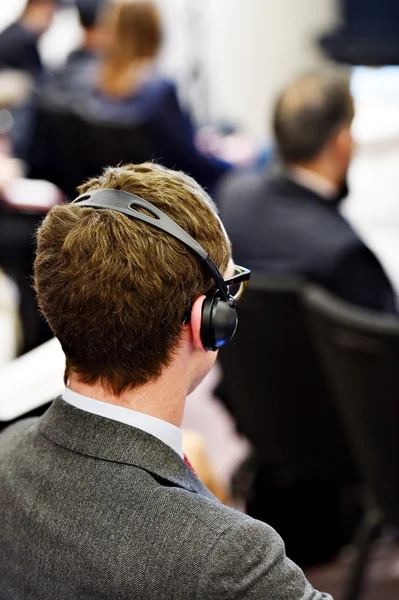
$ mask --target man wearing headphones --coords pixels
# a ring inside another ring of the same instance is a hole
[[[209,197],[189,176],[151,164],[108,168],[102,176],[81,186],[81,195],[73,204],[54,207],[40,227],[34,279],[40,306],[66,354],[65,390],[42,418],[21,421],[0,435],[0,593],[2,600],[81,600],[98,598],[114,600],[189,600],[222,599],[319,600],[328,597],[313,590],[301,571],[285,555],[283,542],[273,529],[219,503],[201,483],[183,456],[180,428],[186,398],[214,364],[217,349],[231,339],[237,325],[236,304],[250,275],[246,269],[234,267],[226,234]]]

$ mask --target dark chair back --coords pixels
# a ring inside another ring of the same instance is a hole
[[[77,186],[87,179],[99,175],[105,166],[115,166],[121,163],[140,163],[154,158],[151,129],[148,123],[142,121],[123,123],[116,123],[94,118],[83,106],[68,102],[64,99],[49,97],[43,98],[38,102],[36,124],[37,129],[35,137],[39,138],[38,156],[33,157],[32,175],[51,181],[61,188],[66,195],[71,198],[75,197]]]
[[[36,113],[35,130],[32,142],[32,147],[29,152],[30,174],[33,178],[48,180],[55,184],[69,197],[74,196],[77,186],[84,180],[87,169],[86,141],[79,116],[70,108],[63,105],[41,99],[37,107]]]
[[[335,393],[336,402],[359,465],[379,504],[391,522],[399,526],[399,472],[397,463],[399,450],[399,320],[392,316],[381,315],[352,306],[321,289],[313,288],[306,293],[306,304],[316,344]]]
[[[354,474],[342,429],[332,404],[328,387],[308,332],[301,300],[303,281],[295,278],[278,278],[254,274],[239,307],[239,326],[234,340],[220,351],[219,357],[223,372],[222,386],[232,413],[236,420],[239,430],[249,438],[261,460],[280,466],[300,477],[315,475],[333,481],[353,480]]]
[[[152,146],[152,135],[149,123],[141,121],[124,124],[112,123],[81,117],[82,128],[85,132],[87,147],[87,170],[91,177],[100,174],[103,168],[107,166],[115,166],[128,163],[140,163],[152,160],[154,156],[154,150]]]

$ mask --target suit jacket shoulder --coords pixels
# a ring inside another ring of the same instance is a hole
[[[181,517],[182,513],[189,519],[179,535],[184,537],[188,526],[190,530],[194,519],[196,533],[192,535],[186,550],[188,554],[195,563],[201,566],[198,582],[196,600],[206,600],[213,598],[220,600],[259,598],[274,600],[292,599],[315,600],[327,599],[329,596],[315,592],[299,568],[286,557],[283,541],[273,529],[264,523],[254,520],[242,513],[199,496],[190,495],[187,499],[187,492],[176,489],[159,491],[160,495],[169,496],[170,503]],[[204,545],[201,549],[198,544],[198,538]]]
[[[25,598],[29,600],[91,600],[95,598],[118,600],[187,600],[260,597],[273,599],[302,600],[323,598],[307,584],[302,572],[286,558],[282,541],[271,528],[220,504],[202,484],[174,451],[156,438],[138,429],[81,411],[57,399],[43,418],[19,423],[0,435],[0,546],[3,550],[0,565],[1,592],[4,599]]]
[[[222,218],[232,241],[235,257],[252,268],[272,272],[292,272],[297,274],[310,276],[333,266],[336,252],[342,252],[343,246],[349,246],[361,243],[348,224],[334,207],[328,205],[328,201],[324,200],[286,178],[275,174],[253,173],[241,175],[232,175],[220,191],[219,199]]]
[[[334,202],[321,197],[279,173],[270,173],[240,176],[232,176],[220,193],[221,215],[232,242],[234,259],[255,271],[276,275],[297,275],[322,285],[352,303],[377,310],[395,312],[395,297],[385,273],[377,259],[342,215]]]
[[[37,77],[42,69],[42,65],[40,55],[37,46],[37,40],[34,35],[26,30],[17,23],[14,23],[0,33],[0,65],[4,68],[16,69],[28,72],[34,77]]]

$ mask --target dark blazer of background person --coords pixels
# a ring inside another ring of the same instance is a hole
[[[219,503],[171,448],[153,436],[139,429],[77,409],[58,398],[42,420],[31,419],[12,426],[0,438],[0,456],[11,456],[0,463],[0,499],[3,515],[0,539],[2,554],[0,564],[0,589],[2,599],[81,600],[96,598],[155,600],[183,600],[257,598],[308,600],[328,597],[314,591],[298,568],[285,558],[283,542],[273,529]],[[27,572],[17,573],[12,564],[27,565]],[[33,545],[25,544],[28,531]],[[40,550],[32,541],[40,537]],[[72,576],[78,562],[79,576]],[[28,510],[20,511],[21,503]],[[16,572],[10,581],[9,572]]]
[[[38,43],[40,37],[50,25],[55,5],[55,0],[28,0],[27,4],[21,18],[18,22],[12,24],[0,33],[0,68],[18,70],[25,72],[30,75],[35,79],[40,78],[43,74],[43,66],[38,49]]]
[[[320,284],[351,303],[379,311],[396,312],[396,299],[389,281],[380,263],[339,211],[339,205],[348,192],[346,182],[355,143],[351,131],[354,109],[348,79],[337,73],[304,73],[291,81],[278,97],[273,116],[273,126],[277,151],[282,167],[266,173],[233,178],[220,190],[219,199],[223,219],[231,238],[236,260],[257,271],[273,274],[288,274],[299,275]]]
[[[96,65],[92,63],[74,78],[63,81],[65,92],[81,106],[85,115],[98,121],[130,124],[143,122],[148,124],[154,156],[149,156],[167,167],[182,170],[192,176],[211,193],[223,175],[232,170],[232,165],[215,157],[202,154],[195,146],[195,130],[187,112],[182,109],[174,82],[154,74],[138,91],[124,98],[113,98],[99,91],[96,78],[97,72]]]
[[[233,176],[223,185],[218,196],[222,219],[232,242],[235,260],[256,271],[278,275],[285,274],[297,274],[320,284],[351,303],[379,311],[396,312],[395,296],[390,283],[379,261],[340,213],[335,202],[323,197],[292,180],[286,173],[276,170],[275,172]]]
[[[35,35],[25,29],[20,24],[16,23],[11,25],[0,34],[0,68],[6,68],[20,70],[28,73],[35,78],[39,76],[43,69],[42,63],[37,46],[38,39]]]

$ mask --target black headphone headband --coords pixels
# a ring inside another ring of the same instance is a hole
[[[211,290],[207,295],[202,305],[201,337],[205,350],[217,350],[231,340],[236,330],[238,319],[235,300],[230,295],[226,284],[220,272],[205,250],[173,220],[151,203],[137,196],[124,191],[112,189],[101,189],[81,195],[73,202],[85,207],[115,210],[126,215],[130,218],[145,222],[172,236],[179,241],[201,261],[210,273],[217,287],[218,291]],[[146,213],[140,212],[139,208],[145,209]]]
[[[84,194],[75,199],[73,203],[85,207],[115,210],[126,215],[130,218],[145,222],[152,226],[157,228],[173,237],[182,243],[203,263],[210,273],[220,291],[222,299],[228,302],[231,300],[228,291],[227,287],[219,270],[202,246],[200,245],[175,222],[167,215],[152,204],[140,197],[125,191],[114,189],[99,189]],[[143,208],[151,214],[148,214],[138,211],[133,207]]]

